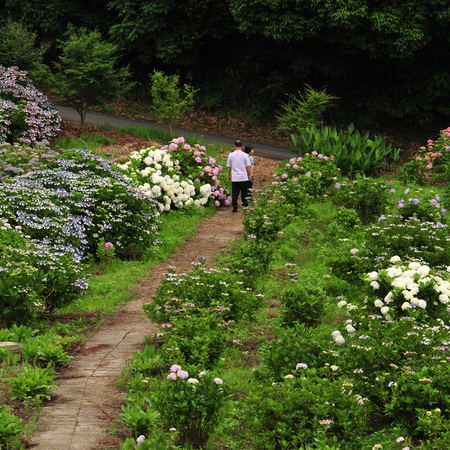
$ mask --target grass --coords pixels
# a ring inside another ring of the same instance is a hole
[[[85,133],[78,139],[67,137],[55,142],[52,146],[56,148],[71,149],[86,149],[94,151],[99,147],[103,145],[115,145],[117,142],[113,139],[108,138],[97,133],[93,134],[89,134]]]
[[[115,260],[110,264],[95,264],[91,267],[88,293],[62,308],[58,309],[57,313],[62,314],[84,311],[95,311],[107,314],[113,312],[116,306],[124,304],[134,298],[136,292],[135,288],[139,280],[151,276],[151,269],[158,263],[165,260],[190,237],[196,234],[196,225],[202,218],[213,213],[213,208],[191,209],[189,214],[181,211],[172,211],[161,216],[159,238],[163,243],[143,261],[129,261]]]

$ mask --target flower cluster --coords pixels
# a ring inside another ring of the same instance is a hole
[[[449,181],[447,168],[450,161],[450,127],[440,131],[440,137],[436,140],[428,140],[426,146],[420,147],[417,156],[403,166],[400,173],[400,177],[404,181],[422,184],[424,182],[434,182]]]
[[[153,201],[144,196],[141,191],[134,187],[116,171],[112,171],[108,161],[92,155],[86,151],[75,151],[72,159],[59,159],[56,170],[40,170],[24,175],[15,177],[3,184],[0,193],[0,215],[8,220],[12,226],[18,226],[35,241],[45,244],[60,245],[72,248],[80,255],[94,254],[97,249],[99,239],[112,242],[119,254],[130,245],[139,245],[147,250],[153,246],[156,232],[156,207]],[[90,170],[90,165],[94,165],[98,175]]]
[[[54,167],[56,159],[61,156],[59,153],[49,148],[44,144],[35,144],[33,148],[24,144],[16,143],[12,144],[4,143],[0,145],[0,181],[16,175],[47,168]]]
[[[49,140],[57,134],[61,119],[57,110],[47,98],[47,97],[37,90],[27,78],[27,71],[21,71],[16,67],[6,68],[0,65],[0,143],[8,142],[11,143],[21,141],[32,144],[41,141],[45,139]]]
[[[220,185],[218,174],[223,170],[221,165],[215,165],[215,159],[205,156],[205,149],[197,144],[193,148],[181,137],[173,140],[170,144],[159,149],[155,147],[146,148],[132,153],[128,161],[122,164],[118,164],[118,168],[130,179],[149,197],[156,199],[161,212],[168,211],[173,208],[180,209],[191,204],[199,207],[211,204],[218,206],[231,203],[227,190]]]
[[[314,150],[311,154],[307,153],[301,157],[292,158],[283,166],[276,171],[276,176],[283,180],[291,179],[302,186],[311,196],[319,196],[324,194],[329,191],[334,186],[338,179],[339,174],[339,170],[333,162],[334,156],[329,157],[321,154]]]
[[[373,291],[375,312],[381,313],[387,320],[391,320],[406,316],[416,310],[426,310],[430,319],[442,319],[446,317],[449,311],[450,293],[450,281],[438,275],[427,265],[419,262],[413,261],[406,265],[402,264],[400,257],[394,256],[389,261],[394,265],[378,272],[374,271],[368,274],[367,279]]]

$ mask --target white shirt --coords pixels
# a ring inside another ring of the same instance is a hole
[[[249,179],[247,171],[247,166],[251,166],[251,163],[248,154],[243,151],[239,149],[237,149],[229,154],[227,160],[227,167],[231,167],[231,176],[232,182],[237,182],[246,181]]]

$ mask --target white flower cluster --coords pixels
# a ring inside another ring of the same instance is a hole
[[[118,168],[123,172],[127,178],[137,181],[141,190],[148,196],[155,199],[161,212],[170,210],[172,206],[179,209],[192,203],[198,207],[205,206],[212,195],[211,184],[205,184],[200,187],[199,192],[197,192],[192,180],[187,177],[182,177],[178,171],[178,161],[172,159],[171,154],[165,150],[152,147],[133,152],[130,156],[130,160],[123,164],[118,164]],[[135,164],[145,165],[144,169],[137,168]]]
[[[340,331],[337,330],[332,332],[332,336],[335,342],[339,345],[344,345],[346,341],[345,342],[345,338],[342,335]]]
[[[432,284],[434,290],[438,295],[439,302],[446,306],[450,301],[450,282],[441,278],[441,277],[430,274],[430,267],[424,264],[417,262],[410,262],[408,266],[404,266],[399,264],[395,264],[400,262],[400,257],[394,257],[390,260],[394,265],[386,269],[384,276],[393,288],[383,299],[376,299],[374,303],[375,307],[379,308],[381,313],[386,319],[391,320],[389,313],[391,307],[390,304],[394,302],[397,294],[400,294],[404,301],[401,306],[401,310],[405,310],[417,307],[423,309],[427,309],[427,301],[421,297],[421,290],[423,292],[426,285]],[[367,275],[371,281],[370,284],[375,290],[379,288],[380,275],[376,272],[372,272]]]

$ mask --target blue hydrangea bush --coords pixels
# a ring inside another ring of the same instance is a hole
[[[58,160],[58,167],[54,170],[40,170],[10,179],[3,183],[0,193],[0,216],[8,220],[13,227],[19,227],[27,235],[36,242],[53,245],[63,245],[77,253],[84,258],[95,253],[100,239],[113,243],[117,253],[124,253],[130,246],[137,247],[142,251],[150,251],[156,242],[157,218],[156,204],[117,172],[111,168],[111,162],[101,157],[93,155],[88,150],[75,150],[66,154],[69,159]]]
[[[36,242],[31,240],[22,232],[20,227],[13,228],[9,222],[2,217],[0,231],[0,296],[2,300],[2,306],[0,314],[0,324],[9,324],[26,321],[46,313],[50,310],[74,299],[83,293],[88,286],[85,276],[85,270],[78,255],[73,248],[62,245],[54,245]]]

